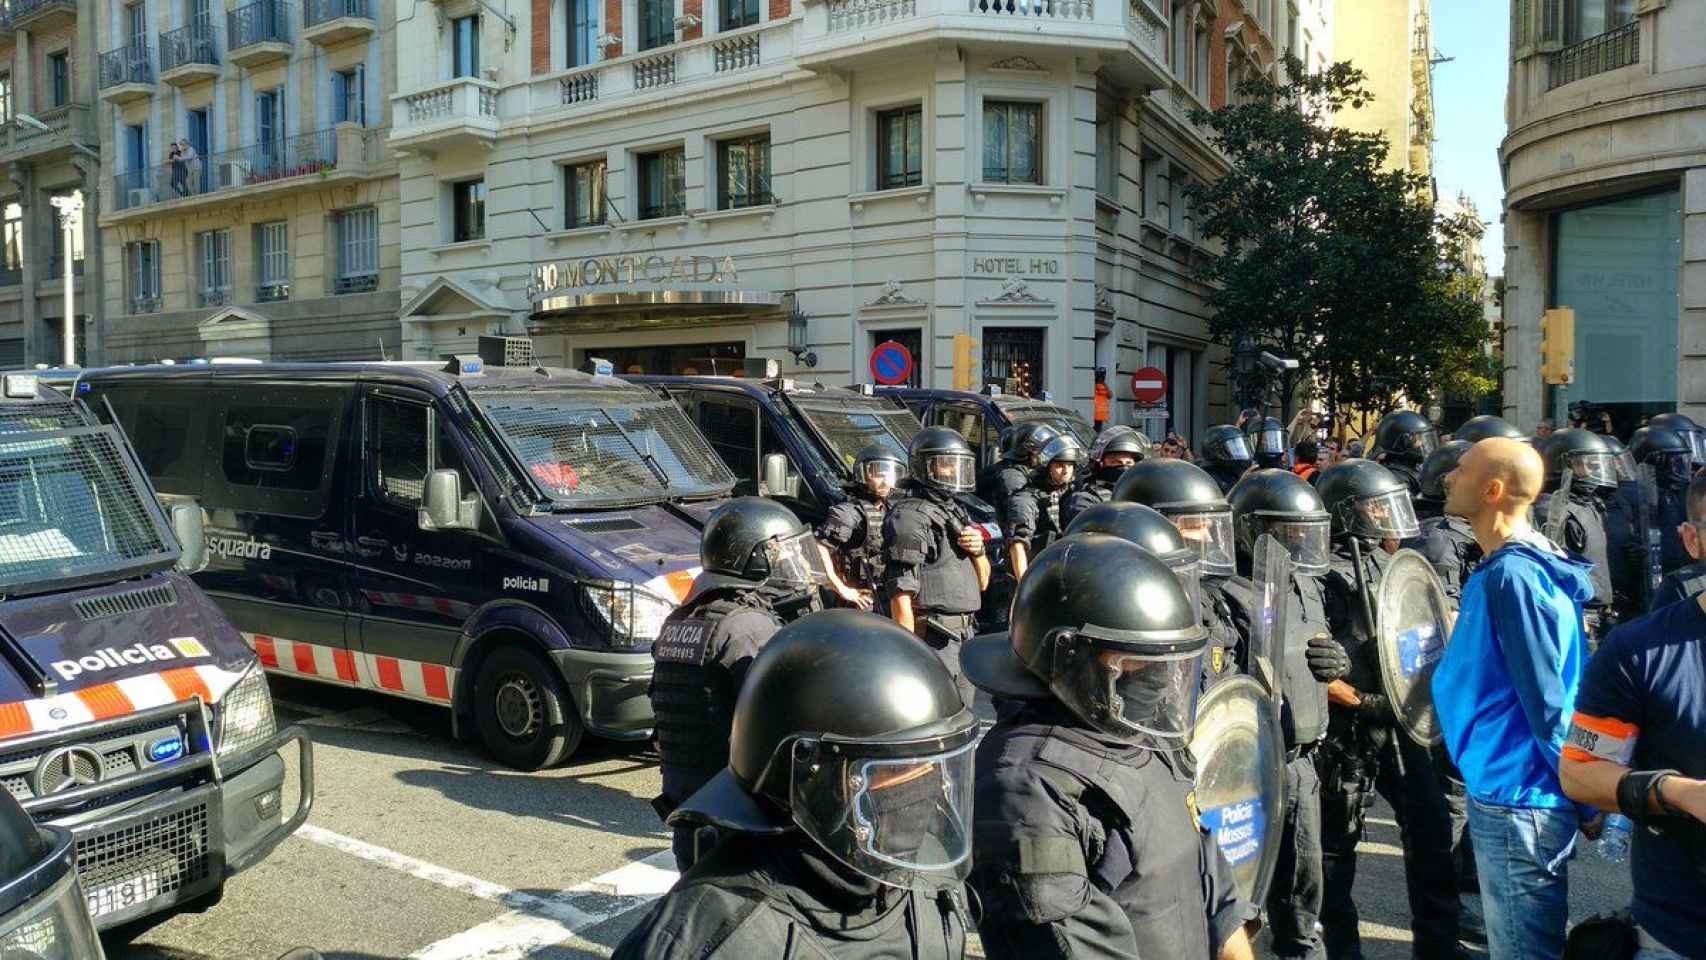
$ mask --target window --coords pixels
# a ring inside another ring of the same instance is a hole
[[[879,113],[877,117],[877,189],[889,189],[922,184],[922,106],[915,105]]]
[[[1169,55],[1170,63],[1175,79],[1188,86],[1192,45],[1191,28],[1191,18],[1188,5],[1184,3],[1176,3],[1171,11]]]
[[[366,126],[365,93],[365,64],[357,64],[351,70],[335,72],[332,76],[332,102],[334,122],[352,122],[362,126]]]
[[[464,242],[484,239],[486,186],[483,179],[456,182],[451,186],[453,242]]]
[[[204,307],[225,305],[230,302],[231,268],[230,259],[230,230],[218,230],[196,234],[196,244],[200,274],[199,305]]]
[[[187,136],[192,146],[203,160],[210,154],[212,147],[209,111],[205,108],[186,111]]]
[[[1190,86],[1193,93],[1199,101],[1207,102],[1209,93],[1210,41],[1211,36],[1209,23],[1206,18],[1199,17],[1195,22],[1194,39],[1195,48]]]
[[[142,241],[126,244],[125,261],[129,305],[131,314],[158,313],[161,308],[160,300],[161,292],[159,241]]]
[[[1118,196],[1120,133],[1120,118],[1112,103],[1104,101],[1098,103],[1096,123],[1096,188],[1099,193],[1111,199]]]
[[[1565,0],[1565,14],[1564,37],[1566,43],[1574,43],[1591,38],[1633,22],[1635,17],[1636,0]]]
[[[641,40],[640,49],[646,50],[674,42],[674,0],[640,0],[639,9],[641,21]]]
[[[70,100],[70,77],[68,51],[61,50],[50,54],[46,57],[48,78],[49,106],[58,107],[68,104]]]
[[[125,13],[132,63],[140,59],[146,63],[146,52],[148,48],[149,27],[144,3],[140,2],[126,6]]]
[[[598,33],[598,0],[567,0],[567,24],[568,32],[566,48],[567,60],[565,66],[569,68],[589,65],[597,61],[599,56],[596,40]]]
[[[215,390],[213,405],[222,414],[217,418],[223,492],[209,491],[208,501],[222,507],[288,516],[317,517],[325,511],[342,419],[351,393],[349,387],[293,384],[287,389]]]
[[[451,20],[453,49],[452,54],[452,78],[475,77],[479,74],[479,15],[466,16]]]
[[[722,0],[722,30],[730,30],[760,23],[760,9],[759,0]]]
[[[983,181],[993,183],[1041,183],[1041,104],[990,100],[983,104]]]
[[[337,294],[371,291],[377,287],[378,261],[377,212],[373,207],[337,212],[335,222],[337,268],[334,290]]]
[[[1007,392],[1026,397],[1038,397],[1046,387],[1043,377],[1045,329],[1039,328],[986,328],[984,330],[984,357],[983,382],[1002,384]]]
[[[98,387],[94,407],[98,410],[109,403],[132,442],[144,470],[158,491],[169,494],[199,497],[203,496],[205,436],[209,420],[206,391],[196,386],[176,386],[153,383]]]
[[[565,166],[564,171],[564,189],[565,229],[604,224],[606,220],[606,161],[598,160]]]
[[[258,281],[256,295],[257,302],[270,302],[289,299],[289,250],[287,221],[277,221],[255,225]]]
[[[254,173],[269,172],[284,164],[282,144],[284,136],[284,102],[279,88],[260,92],[256,94],[254,119],[256,148],[253,162],[257,168]]]
[[[14,115],[14,108],[12,84],[12,74],[8,71],[0,71],[0,120],[11,120]]]
[[[369,488],[385,502],[408,512],[411,518],[422,504],[425,481],[431,469],[454,469],[461,475],[463,492],[468,493],[475,489],[442,419],[425,402],[412,402],[369,395],[367,399],[367,448],[369,452]]]
[[[757,495],[759,456],[759,419],[755,404],[748,400],[729,397],[697,396],[692,401],[694,407],[690,415],[718,456],[738,479],[736,495]]]
[[[682,147],[658,152],[638,155],[639,191],[639,219],[651,219],[683,215],[685,208],[685,153]]]
[[[766,134],[739,139],[720,141],[718,145],[718,209],[735,209],[772,203],[770,187],[770,137]]]

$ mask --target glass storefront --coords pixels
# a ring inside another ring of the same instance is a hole
[[[1553,217],[1552,305],[1575,310],[1575,383],[1553,389],[1548,408],[1559,423],[1567,422],[1568,404],[1584,400],[1610,410],[1617,435],[1628,436],[1646,415],[1675,409],[1677,397],[1678,339],[1678,293],[1681,241],[1680,191],[1673,189],[1560,212]]]
[[[733,374],[735,365],[723,361],[738,361],[745,357],[745,344],[741,342],[726,342],[667,346],[597,347],[577,350],[577,363],[589,356],[610,360],[617,374],[692,375]]]

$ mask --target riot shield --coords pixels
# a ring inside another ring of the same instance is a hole
[[[1375,638],[1380,663],[1382,683],[1399,726],[1415,742],[1426,747],[1436,746],[1442,739],[1431,691],[1432,677],[1449,639],[1448,602],[1442,582],[1425,556],[1411,549],[1401,549],[1392,557],[1377,587]]]
[[[1563,548],[1565,527],[1568,514],[1569,495],[1573,481],[1574,471],[1566,464],[1560,472],[1560,481],[1558,489],[1551,495],[1547,502],[1547,511],[1544,535],[1554,543]]]
[[[1250,611],[1251,624],[1248,642],[1246,671],[1261,682],[1273,700],[1276,717],[1283,684],[1285,629],[1288,622],[1288,602],[1292,596],[1291,584],[1292,562],[1286,549],[1272,535],[1264,534],[1253,545],[1251,581],[1254,609]]]
[[[1265,902],[1279,852],[1284,802],[1283,737],[1267,691],[1250,676],[1233,676],[1215,685],[1199,700],[1190,747],[1197,762],[1194,794],[1200,819],[1231,868],[1240,898],[1259,905]]]
[[[1640,610],[1647,610],[1663,578],[1662,551],[1662,532],[1653,520],[1657,516],[1658,494],[1656,481],[1651,465],[1639,464],[1636,476],[1637,536],[1644,549],[1641,555],[1640,586]]]

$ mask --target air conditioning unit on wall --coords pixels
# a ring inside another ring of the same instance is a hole
[[[150,188],[134,188],[127,191],[127,208],[134,208],[151,204],[155,202],[154,190]]]

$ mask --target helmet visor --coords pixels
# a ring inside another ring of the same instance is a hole
[[[1326,573],[1330,565],[1330,520],[1324,515],[1317,518],[1300,519],[1293,515],[1265,515],[1258,512],[1254,517],[1252,542],[1264,534],[1272,535],[1287,551],[1298,573],[1308,576],[1319,576]]]
[[[1255,449],[1258,454],[1272,455],[1283,454],[1287,451],[1286,434],[1281,428],[1268,428],[1252,434],[1255,445]]]
[[[873,487],[881,485],[891,489],[897,486],[906,478],[907,472],[903,464],[894,460],[872,460],[862,464],[860,480]]]
[[[949,492],[969,492],[975,488],[976,463],[973,455],[962,453],[942,453],[929,455],[925,460],[926,475],[920,479],[939,489]]]
[[[1410,434],[1411,442],[1418,457],[1424,458],[1439,448],[1440,444],[1440,436],[1437,428]]]
[[[1104,648],[1081,634],[1057,649],[1057,664],[1051,690],[1083,719],[1105,733],[1139,741],[1145,740],[1168,747],[1185,742],[1191,727],[1201,668],[1202,646],[1182,653],[1142,654]]]
[[[969,873],[972,836],[973,763],[976,741],[968,741],[947,751],[917,756],[896,756],[887,751],[862,753],[860,745],[839,745],[832,755],[819,751],[807,758],[796,755],[792,768],[791,809],[795,823],[818,844],[860,874],[896,887],[962,882]]]
[[[1352,532],[1365,536],[1380,539],[1402,539],[1419,535],[1420,529],[1408,491],[1396,491],[1357,501],[1354,506],[1354,524]]]
[[[1252,459],[1249,449],[1243,436],[1228,436],[1218,444],[1222,449],[1220,458],[1231,461],[1246,461]]]
[[[1185,591],[1191,608],[1200,611],[1202,607],[1202,598],[1200,565],[1195,556],[1191,555],[1187,558],[1169,563],[1169,567]]]
[[[1037,459],[1038,465],[1043,466],[1055,462],[1082,463],[1087,459],[1085,448],[1072,436],[1063,434],[1053,439],[1042,448]]]
[[[809,588],[827,582],[817,541],[809,530],[790,537],[773,539],[763,544],[770,572],[766,580],[771,584]]]
[[[1706,462],[1706,431],[1696,430],[1680,431],[1690,446],[1692,460],[1696,462]]]
[[[1628,450],[1625,449],[1615,455],[1614,462],[1618,482],[1631,482],[1638,478],[1637,466],[1633,456]]]
[[[1617,471],[1616,456],[1608,453],[1587,453],[1570,457],[1568,463],[1577,483],[1584,481],[1599,486],[1614,486],[1617,482]]]
[[[1188,545],[1197,551],[1202,575],[1232,575],[1235,571],[1233,528],[1230,510],[1216,512],[1168,514]]]

